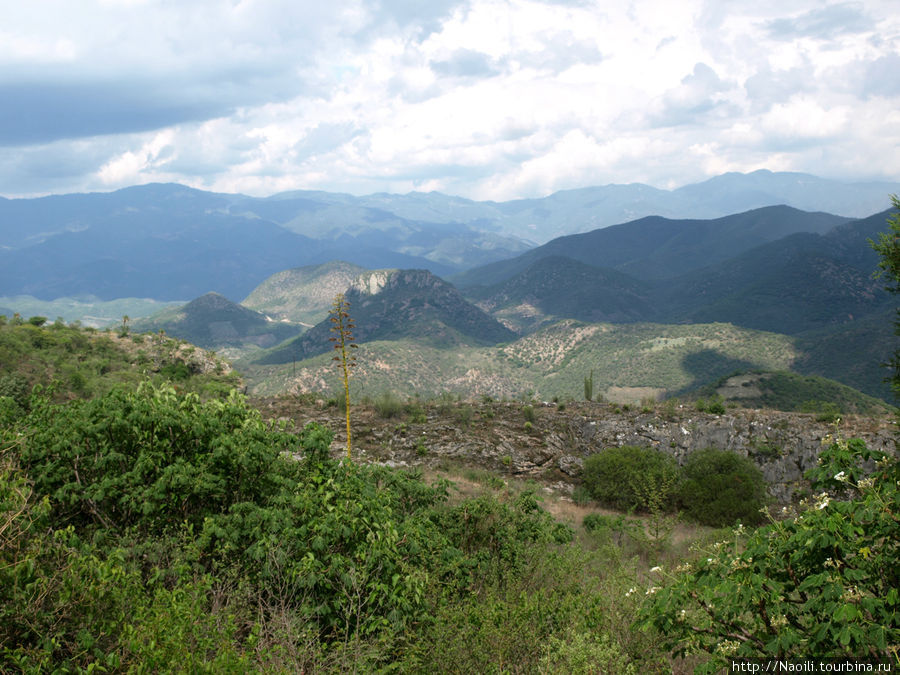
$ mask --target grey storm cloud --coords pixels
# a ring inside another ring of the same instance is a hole
[[[231,114],[237,107],[289,99],[303,90],[302,81],[278,65],[269,71],[236,67],[212,73],[204,72],[170,76],[120,73],[114,78],[85,75],[65,78],[56,75],[43,79],[0,82],[0,101],[8,102],[0,107],[0,146],[43,144],[57,140],[150,131],[182,123],[203,121]]]
[[[202,120],[227,114],[234,104],[219,100],[193,100],[176,92],[160,91],[159,87],[148,87],[122,83],[88,83],[80,84],[24,83],[0,85],[0,99],[15,103],[0,107],[0,145],[7,146],[41,144],[65,138],[77,138],[153,130],[179,123]]]
[[[892,115],[900,95],[900,31],[891,0],[793,0],[788,3],[637,0],[621,4],[582,0],[350,0],[338,4],[303,0],[143,0],[44,0],[40,3],[10,3],[0,26],[0,183],[5,193],[22,196],[62,190],[108,189],[153,180],[188,182],[196,187],[261,194],[298,187],[361,191],[431,189],[492,198],[520,196],[604,180],[631,181],[698,179],[715,172],[761,168],[818,170],[827,156],[831,175],[894,176],[897,162],[882,149],[900,141]]]

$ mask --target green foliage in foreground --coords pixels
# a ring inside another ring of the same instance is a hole
[[[900,461],[869,450],[861,441],[836,439],[820,456],[820,465],[809,473],[817,496],[797,512],[744,536],[740,527],[733,539],[716,544],[693,566],[685,565],[670,575],[667,585],[651,585],[646,592],[650,600],[643,609],[642,625],[664,633],[666,646],[680,654],[705,653],[713,655],[704,671],[715,672],[735,657],[819,658],[853,657],[897,664],[900,638],[900,526],[896,505],[900,502]]]
[[[528,673],[552,668],[587,673],[591,660],[626,673],[639,662],[658,671],[661,656],[647,639],[629,633],[621,604],[609,609],[597,584],[611,574],[584,574],[590,560],[570,545],[572,530],[553,521],[529,491],[503,498],[484,496],[449,505],[447,483],[427,484],[417,474],[331,460],[331,432],[312,424],[297,434],[270,425],[238,395],[204,402],[196,395],[145,385],[133,392],[114,391],[97,399],[57,404],[34,398],[29,414],[0,428],[0,671],[192,672],[371,671],[390,666],[401,672],[429,672],[448,668],[486,672],[515,668]]]

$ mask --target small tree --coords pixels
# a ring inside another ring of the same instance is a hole
[[[766,486],[762,471],[749,459],[729,451],[709,448],[690,453],[682,469],[683,479],[679,491],[680,502],[688,516],[699,523],[712,526],[732,525],[739,520],[747,525],[761,521],[760,509],[766,504]]]
[[[593,370],[590,371],[590,376],[584,378],[584,396],[586,401],[592,401],[593,397]]]
[[[891,195],[891,201],[895,212],[891,214],[887,220],[888,232],[880,233],[877,241],[869,240],[869,244],[881,257],[876,277],[887,276],[890,282],[886,289],[891,293],[900,293],[900,198],[896,195]],[[896,397],[900,397],[900,349],[896,349],[887,365],[892,368],[891,385]],[[900,310],[897,310],[898,314],[895,320],[895,333],[900,335]]]
[[[356,357],[348,352],[350,348],[354,349],[359,346],[353,342],[352,330],[355,326],[349,314],[350,303],[345,299],[344,294],[340,293],[336,296],[332,306],[330,319],[332,323],[331,331],[337,335],[329,338],[338,354],[332,359],[339,363],[342,372],[345,397],[346,409],[347,459],[351,460],[351,444],[349,371],[355,365]]]
[[[594,499],[606,505],[623,510],[635,509],[652,513],[660,513],[671,509],[679,477],[679,470],[674,458],[654,448],[631,446],[608,448],[585,459],[583,474],[583,483]]]

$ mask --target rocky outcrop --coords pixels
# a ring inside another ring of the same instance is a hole
[[[826,439],[837,431],[843,438],[861,437],[870,447],[888,454],[896,454],[896,424],[891,417],[875,418],[852,416],[836,425],[816,419],[814,414],[734,409],[723,415],[701,413],[685,408],[623,411],[606,404],[571,403],[561,410],[554,405],[534,405],[529,412],[521,402],[473,404],[461,403],[426,406],[424,421],[382,420],[370,409],[360,406],[354,410],[354,446],[360,458],[407,466],[424,465],[437,466],[449,460],[573,487],[578,483],[584,459],[609,447],[632,445],[653,447],[673,455],[680,464],[695,450],[712,447],[728,450],[750,458],[761,468],[772,496],[777,502],[788,502],[806,485],[802,474],[814,465]],[[336,430],[335,451],[345,447],[338,414],[322,407],[316,410],[293,408],[285,399],[260,404],[263,412],[273,416],[275,410],[302,425],[314,419]]]
[[[890,421],[855,417],[845,421],[840,426],[816,420],[814,415],[750,410],[735,410],[725,415],[687,414],[666,418],[653,413],[637,414],[633,416],[583,415],[570,417],[567,423],[569,430],[568,438],[574,441],[570,452],[559,454],[558,465],[561,471],[573,477],[577,477],[577,470],[572,470],[579,460],[606,447],[633,445],[655,447],[674,456],[680,465],[692,451],[711,447],[728,450],[751,458],[761,469],[768,484],[771,496],[781,502],[789,502],[797,489],[804,486],[803,474],[816,464],[819,453],[829,437],[836,432],[845,437],[861,437],[872,448],[891,454],[896,453],[896,426]]]

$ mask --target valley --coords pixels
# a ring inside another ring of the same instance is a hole
[[[596,395],[620,404],[692,395],[723,377],[749,371],[786,372],[827,378],[886,402],[892,399],[880,365],[892,354],[891,299],[873,275],[878,259],[866,242],[883,230],[888,211],[860,218],[774,205],[707,219],[676,219],[654,215],[590,230],[597,221],[583,214],[588,193],[557,194],[528,204],[478,203],[432,195],[350,197],[325,193],[290,193],[263,199],[207,193],[172,185],[154,185],[102,195],[77,195],[0,203],[0,240],[11,263],[0,280],[0,305],[7,314],[58,316],[92,325],[118,326],[127,320],[136,332],[163,332],[234,359],[251,392],[263,395],[328,390],[329,307],[336,293],[347,292],[363,357],[355,375],[354,396],[375,396],[384,391],[403,396],[519,397],[529,392],[542,399],[577,399],[592,372]],[[549,239],[540,246],[491,236],[527,213],[536,218],[538,201],[546,222],[581,222],[582,232]],[[794,174],[734,175],[710,184],[750,194],[764,183],[770,192],[797,195]],[[831,186],[857,209],[868,188]],[[95,296],[47,299],[13,294],[26,291],[46,298],[64,289],[71,294],[93,292]],[[42,259],[28,269],[41,277],[34,286],[23,271],[33,253]],[[2,213],[33,219],[36,236]],[[63,248],[74,254],[51,271],[47,266]],[[71,263],[103,272],[100,286]],[[156,300],[109,298],[143,290]],[[168,299],[189,296],[193,287],[206,289],[185,305]],[[704,213],[705,186],[697,185],[697,210]],[[827,402],[846,404],[833,385]]]

